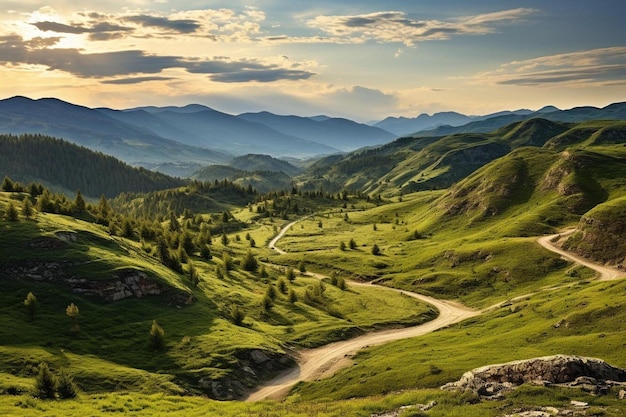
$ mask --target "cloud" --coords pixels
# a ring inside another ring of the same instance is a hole
[[[89,34],[89,39],[93,41],[102,41],[122,38],[126,34],[132,33],[134,31],[132,28],[119,25],[104,21],[96,22],[91,21],[92,26],[86,26],[76,23],[69,25],[51,21],[40,21],[31,24],[40,30],[46,32],[50,31],[52,32],[70,34]],[[94,14],[90,15],[97,18],[102,15]]]
[[[500,85],[535,86],[542,85],[557,85],[580,86],[626,84],[626,47],[609,47],[540,57],[526,60],[516,61],[502,65],[497,70],[476,75],[472,78],[475,82]]]
[[[144,27],[153,27],[166,30],[166,31],[184,34],[197,32],[201,27],[200,23],[192,19],[172,20],[166,17],[156,16],[143,14],[141,15],[124,17],[123,20],[138,24]]]
[[[145,82],[156,81],[167,81],[175,79],[174,77],[147,76],[143,77],[122,78],[109,80],[100,81],[103,84],[126,85],[133,84],[137,84]]]
[[[194,57],[149,54],[140,50],[130,50],[96,53],[86,53],[82,50],[70,48],[46,48],[33,48],[32,41],[25,41],[20,35],[0,37],[0,64],[11,65],[23,64],[44,66],[48,70],[64,71],[80,78],[103,78],[137,74],[157,74],[166,69],[181,68],[190,73],[208,74],[211,79],[217,82],[245,82],[249,81],[270,82],[281,80],[301,80],[310,78],[314,73],[304,70],[287,68],[271,62],[254,59],[232,59],[221,57],[210,59],[202,59]]]
[[[323,31],[333,37],[337,42],[352,43],[360,43],[371,40],[389,43],[401,43],[407,46],[412,46],[419,42],[429,40],[444,40],[456,35],[481,35],[495,32],[493,25],[520,20],[529,15],[535,13],[536,9],[522,8],[459,18],[447,21],[433,20],[417,20],[409,18],[406,13],[398,11],[386,11],[367,14],[347,16],[318,16],[308,22],[309,26]]]

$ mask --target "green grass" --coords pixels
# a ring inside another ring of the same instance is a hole
[[[355,364],[326,380],[299,385],[293,392],[294,397],[302,401],[326,399],[336,400],[358,396],[369,396],[417,388],[434,388],[459,378],[465,371],[485,365],[554,354],[569,354],[602,358],[614,366],[626,367],[626,360],[622,353],[625,346],[626,334],[623,323],[626,318],[626,281],[573,285],[560,290],[548,291],[511,302],[502,307],[449,328],[417,338],[403,340],[364,350],[354,357]]]

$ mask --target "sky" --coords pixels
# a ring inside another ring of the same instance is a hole
[[[322,114],[365,122],[392,116],[414,117],[423,113],[453,111],[473,115],[526,108],[535,110],[550,104],[563,109],[586,105],[602,107],[614,102],[626,101],[626,31],[623,27],[626,5],[623,0],[555,0],[551,1],[453,0],[314,1],[294,0],[122,0],[0,0],[0,99],[20,95],[33,98],[54,97],[80,105],[120,109],[151,105],[158,106],[201,104],[232,114],[263,111],[309,116]]]

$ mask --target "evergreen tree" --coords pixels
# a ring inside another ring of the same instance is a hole
[[[208,245],[204,244],[203,243],[200,247],[200,255],[203,259],[208,260],[212,259],[212,256],[211,251]]]
[[[26,218],[26,219],[30,219],[32,217],[34,210],[30,197],[26,196],[23,201],[21,212],[22,216]]]
[[[355,240],[352,237],[349,242],[349,246],[352,250],[356,249],[357,245]]]
[[[29,315],[31,321],[33,321],[34,320],[35,312],[37,308],[38,303],[37,298],[32,292],[29,292],[26,297],[23,303]]]
[[[256,272],[258,268],[258,262],[257,260],[252,253],[249,249],[243,261],[243,269],[250,272]]]
[[[153,319],[150,331],[150,346],[155,350],[159,350],[163,348],[165,344],[165,336],[164,338],[165,333],[161,326]]]
[[[376,244],[374,244],[372,248],[372,254],[376,256],[380,254],[380,249],[378,245]]]
[[[306,266],[304,260],[303,260],[299,262],[298,267],[298,268],[301,273],[305,273],[306,271]]]
[[[17,210],[15,206],[12,201],[10,201],[5,216],[6,220],[11,221],[17,221],[19,215]]]
[[[61,399],[67,399],[76,398],[78,391],[78,389],[72,377],[61,370],[58,380],[58,394]]]
[[[57,386],[57,381],[53,374],[51,373],[47,363],[43,362],[38,365],[39,371],[35,381],[35,396],[41,399],[53,399],[57,396],[55,394]]]
[[[289,302],[292,304],[296,302],[298,298],[296,292],[292,289],[290,289],[288,295]]]
[[[279,291],[283,294],[287,294],[288,290],[288,285],[284,278],[280,278],[278,282],[278,287]]]
[[[79,308],[73,303],[69,304],[66,309],[66,314],[70,319],[72,323],[71,331],[74,332],[78,332],[80,329],[79,324],[78,326]]]
[[[346,249],[346,245],[342,240],[339,245],[339,249],[342,251],[345,251]]]
[[[229,244],[229,240],[226,234],[224,233],[223,232],[221,239],[221,241],[222,245],[227,246]]]
[[[98,213],[103,219],[107,219],[108,218],[110,209],[108,203],[104,194],[103,193],[100,197],[98,208]]]
[[[13,192],[14,190],[14,184],[12,180],[7,176],[5,176],[2,183],[1,190],[7,192]]]
[[[235,305],[231,307],[229,314],[232,321],[235,325],[240,326],[243,324],[243,320],[245,319],[245,313],[236,305]]]
[[[294,270],[290,268],[289,268],[286,273],[286,277],[290,282],[295,280],[296,276]]]
[[[269,275],[265,266],[263,265],[262,265],[260,270],[260,274],[261,278],[267,278]]]
[[[266,293],[263,298],[261,302],[261,306],[264,312],[269,312],[273,306],[274,305],[271,297]]]
[[[275,300],[277,296],[277,292],[275,286],[272,284],[271,284],[267,286],[266,293],[265,293],[270,299]]]
[[[83,212],[85,210],[86,206],[85,200],[84,200],[80,191],[81,190],[77,190],[76,197],[74,203],[74,209],[79,212]]]

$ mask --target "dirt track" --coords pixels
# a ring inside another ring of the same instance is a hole
[[[287,394],[290,388],[298,382],[314,380],[325,376],[329,376],[349,363],[349,357],[364,347],[378,345],[393,341],[422,335],[480,314],[480,312],[470,309],[458,303],[436,299],[419,294],[380,286],[381,290],[399,292],[430,304],[439,309],[439,316],[432,321],[416,326],[407,328],[386,330],[369,333],[352,339],[333,343],[317,348],[300,351],[298,357],[298,365],[265,384],[247,398],[247,401],[255,401],[280,398]],[[297,222],[292,222],[282,229],[280,233],[269,243],[269,247],[280,253],[285,253],[276,247],[276,243],[285,232]],[[351,282],[350,286],[371,286],[371,284]],[[313,276],[322,277],[317,274],[309,274]]]
[[[626,272],[613,268],[597,264],[587,259],[565,251],[552,243],[553,239],[566,236],[573,233],[576,230],[569,230],[560,234],[545,236],[538,239],[538,243],[545,248],[570,260],[594,270],[599,273],[599,281],[608,281],[622,278],[626,276]]]
[[[385,287],[379,287],[384,290],[400,292],[435,306],[439,311],[439,316],[432,321],[413,327],[380,331],[366,334],[349,340],[332,343],[318,348],[301,351],[298,356],[298,366],[285,372],[262,386],[248,397],[246,401],[257,401],[265,399],[278,399],[284,397],[293,385],[301,381],[310,381],[331,375],[338,370],[350,364],[350,356],[364,347],[378,345],[393,341],[422,335],[481,314],[480,311],[473,310],[458,303],[436,299],[419,294]],[[574,231],[568,231],[561,234],[545,236],[538,239],[538,243],[545,248],[566,258],[599,272],[599,280],[612,280],[626,277],[625,272],[593,263],[586,259],[567,252],[552,244],[552,240],[558,236],[566,236]],[[281,254],[286,253],[275,246],[277,242],[297,221],[286,225],[275,238],[269,243],[269,247]],[[370,284],[351,282],[351,286],[372,286]],[[309,275],[321,278],[319,274],[309,273]]]

